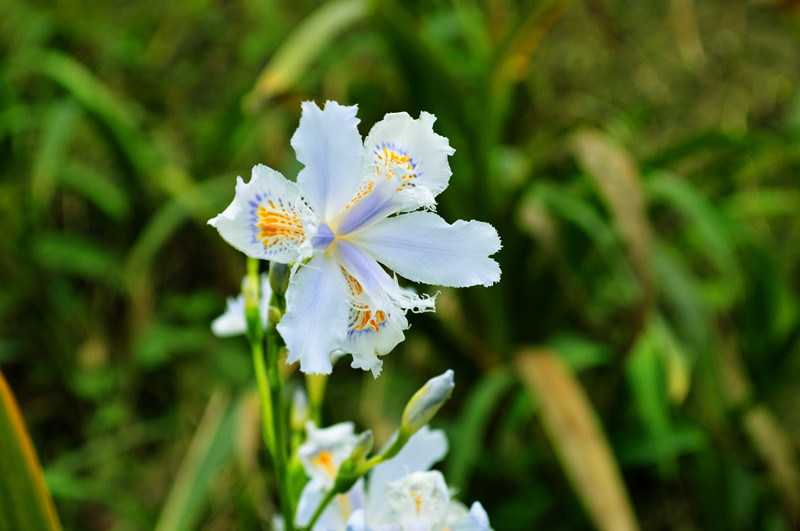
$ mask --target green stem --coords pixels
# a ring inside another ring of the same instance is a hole
[[[293,513],[294,514],[288,487],[288,467],[286,421],[283,409],[282,397],[283,381],[279,367],[279,349],[276,329],[271,325],[267,335],[267,374],[271,398],[273,427],[276,443],[273,457],[275,465],[278,493],[281,509],[285,524],[285,530],[294,531]]]
[[[249,257],[247,263],[248,285],[245,290],[245,305],[248,328],[248,338],[251,344],[254,369],[260,397],[263,422],[263,436],[268,450],[272,458],[276,475],[279,503],[286,531],[294,531],[293,510],[288,490],[287,471],[287,442],[282,400],[283,383],[278,364],[279,355],[274,324],[266,334],[266,363],[264,350],[265,333],[259,309],[260,294],[259,267],[258,260]]]
[[[273,424],[272,411],[272,401],[270,396],[265,363],[264,342],[264,332],[260,315],[258,302],[260,294],[258,291],[260,286],[259,280],[258,261],[254,259],[248,258],[247,263],[248,282],[249,286],[245,288],[245,302],[247,326],[247,336],[251,346],[252,359],[261,403],[263,439],[271,455],[275,453],[275,436],[271,428]]]
[[[306,386],[309,402],[310,417],[316,426],[321,426],[322,406],[327,385],[328,375],[320,374],[306,374]]]
[[[326,494],[318,506],[309,523],[304,529],[311,530],[317,521],[321,516],[325,509],[328,505],[334,498],[337,494],[335,489],[331,488]]]
[[[358,474],[363,475],[376,466],[396,456],[405,445],[409,437],[403,436],[401,432],[390,447],[382,454],[376,455],[369,459],[358,468]]]
[[[273,410],[267,377],[264,354],[263,341],[251,341],[251,347],[253,362],[261,404],[262,418],[263,416],[262,428],[264,441],[271,455],[275,454],[275,436],[271,428],[273,424]]]

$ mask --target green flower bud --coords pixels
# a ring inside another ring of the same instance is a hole
[[[359,436],[350,457],[357,462],[361,462],[365,460],[367,455],[372,451],[374,444],[374,438],[371,430],[367,430],[362,433]]]
[[[277,325],[280,321],[282,317],[282,312],[277,308],[273,306],[269,306],[267,315],[268,317],[268,322],[273,326]]]
[[[398,439],[406,439],[415,433],[423,426],[429,422],[442,406],[450,397],[454,388],[453,371],[448,369],[445,373],[431,379],[411,397],[404,410]]]
[[[274,294],[279,297],[283,297],[287,290],[290,278],[290,269],[289,265],[275,262],[270,262],[269,275],[270,286]]]
[[[242,282],[242,292],[245,303],[245,315],[247,326],[247,333],[249,338],[256,338],[263,334],[263,325],[261,319],[259,305],[259,298],[258,285],[252,282],[250,276],[245,276]]]
[[[292,430],[296,432],[302,432],[305,428],[305,424],[309,417],[308,401],[305,393],[302,389],[297,388],[294,393],[291,404],[290,415],[290,425]]]

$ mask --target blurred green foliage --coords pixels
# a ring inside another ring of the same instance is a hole
[[[482,500],[496,529],[584,529],[603,525],[586,490],[574,474],[597,463],[569,462],[561,445],[585,444],[541,427],[559,401],[542,402],[519,381],[521,352],[559,357],[578,380],[608,441],[641,529],[790,529],[800,524],[798,469],[800,372],[800,45],[800,17],[793,3],[565,1],[336,1],[138,2],[50,2],[6,0],[0,4],[0,276],[0,365],[20,403],[64,527],[70,529],[242,529],[268,527],[274,493],[259,446],[250,361],[244,339],[218,340],[208,328],[244,274],[244,258],[204,224],[232,199],[234,179],[260,161],[293,177],[299,168],[289,144],[304,99],[358,103],[362,135],[388,111],[432,112],[454,148],[452,184],[439,201],[445,219],[480,219],[496,225],[503,240],[500,285],[441,292],[437,314],[412,315],[408,339],[391,354],[378,381],[341,365],[329,382],[327,424],[353,418],[383,442],[397,425],[404,401],[427,378],[451,366],[456,372],[456,396],[434,420],[450,434],[451,452],[443,470],[463,501]]]

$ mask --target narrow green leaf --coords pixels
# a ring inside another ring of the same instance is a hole
[[[348,28],[363,18],[367,12],[366,2],[362,0],[335,0],[322,5],[295,28],[276,52],[257,79],[255,87],[245,98],[245,106],[251,110],[257,109],[263,102],[292,88],[295,83],[305,75],[314,60],[328,49],[336,38]]]
[[[36,260],[44,269],[78,277],[103,282],[109,286],[119,287],[118,281],[121,264],[118,258],[100,243],[85,237],[70,236],[57,234],[48,234],[36,238],[32,243],[33,254]]]
[[[595,187],[615,219],[620,232],[626,242],[631,263],[641,283],[644,292],[643,305],[647,306],[652,300],[651,232],[645,206],[645,197],[641,178],[637,164],[631,155],[608,135],[598,130],[584,129],[575,134],[572,141],[572,146],[578,162]]]
[[[231,406],[231,399],[218,391],[213,394],[208,404],[166,500],[156,526],[156,531],[174,531],[195,529],[199,519],[205,509],[209,491],[224,464],[230,460],[233,453],[233,439],[230,435],[235,432],[236,418],[236,408]]]
[[[454,429],[458,436],[451,438],[451,448],[449,454],[447,479],[454,488],[462,489],[466,488],[473,469],[482,455],[483,443],[488,425],[493,412],[512,385],[514,380],[508,370],[498,370],[485,375],[471,390]]]
[[[124,220],[130,212],[130,203],[124,190],[107,175],[100,172],[92,167],[73,161],[61,169],[57,176],[59,183],[88,200],[109,217],[115,220]]]
[[[40,465],[16,402],[1,371],[0,374],[0,531],[59,531],[61,527],[50,494],[44,481]]]
[[[627,362],[627,376],[633,397],[633,404],[638,414],[639,419],[646,429],[649,440],[657,457],[661,473],[666,474],[674,474],[677,470],[677,463],[670,447],[663,443],[671,436],[672,426],[669,410],[664,372],[660,360],[659,350],[661,346],[652,324],[639,335]]]
[[[127,162],[141,175],[146,176],[157,166],[155,154],[149,147],[139,131],[132,104],[127,102],[105,85],[85,66],[70,56],[53,50],[40,50],[29,54],[26,63],[30,69],[48,77],[68,91],[78,102],[98,119],[109,131],[121,150],[125,154]]]
[[[171,200],[160,208],[151,218],[138,237],[124,265],[124,277],[126,286],[130,289],[136,289],[148,276],[157,253],[170,239],[182,224],[191,219],[203,223],[217,212],[221,211],[220,204],[232,195],[233,177],[226,176],[209,180],[191,187],[187,192]]]
[[[37,151],[34,158],[31,179],[31,189],[35,205],[41,209],[46,208],[49,204],[55,189],[58,170],[65,164],[65,151],[75,127],[76,120],[80,117],[81,109],[75,102],[70,99],[53,105],[44,120],[42,127],[42,137]]]
[[[689,181],[667,172],[659,171],[648,174],[645,185],[649,196],[654,203],[664,203],[686,217],[686,229],[691,238],[696,242],[696,247],[718,270],[722,277],[718,279],[723,285],[722,291],[730,302],[741,290],[741,272],[735,253],[735,231],[734,224],[724,216],[724,211],[713,205],[709,199]]]
[[[608,365],[611,361],[612,357],[607,346],[601,343],[596,342],[575,333],[569,333],[565,332],[556,335],[548,341],[548,345],[559,353],[562,359],[573,372],[578,373],[587,369]]]

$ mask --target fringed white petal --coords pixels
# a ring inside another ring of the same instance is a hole
[[[496,230],[487,223],[475,221],[457,221],[451,226],[436,214],[425,212],[416,212],[385,219],[351,236],[351,240],[359,245],[364,251],[389,268],[407,279],[428,284],[456,287],[465,287],[480,284],[488,286],[498,281],[500,277],[499,264],[489,257],[502,247]]]
[[[383,362],[378,358],[389,352],[404,339],[404,332],[409,326],[403,310],[396,306],[387,312],[373,309],[365,302],[356,302],[356,305],[351,308],[347,339],[342,348],[343,351],[352,354],[352,367],[371,371],[375,379],[380,374]]]
[[[231,204],[220,214],[209,221],[227,242],[250,257],[286,263],[290,263],[298,259],[300,247],[305,240],[305,236],[302,219],[312,215],[300,199],[299,192],[295,184],[287,180],[279,173],[263,165],[257,165],[253,169],[250,181],[246,184],[241,177],[237,177],[235,196]]]
[[[364,175],[379,174],[386,171],[402,172],[403,188],[422,186],[428,189],[434,197],[447,187],[451,173],[447,157],[455,153],[446,138],[433,132],[435,116],[426,112],[422,112],[419,119],[413,119],[405,112],[388,114],[372,128],[364,144]]]

